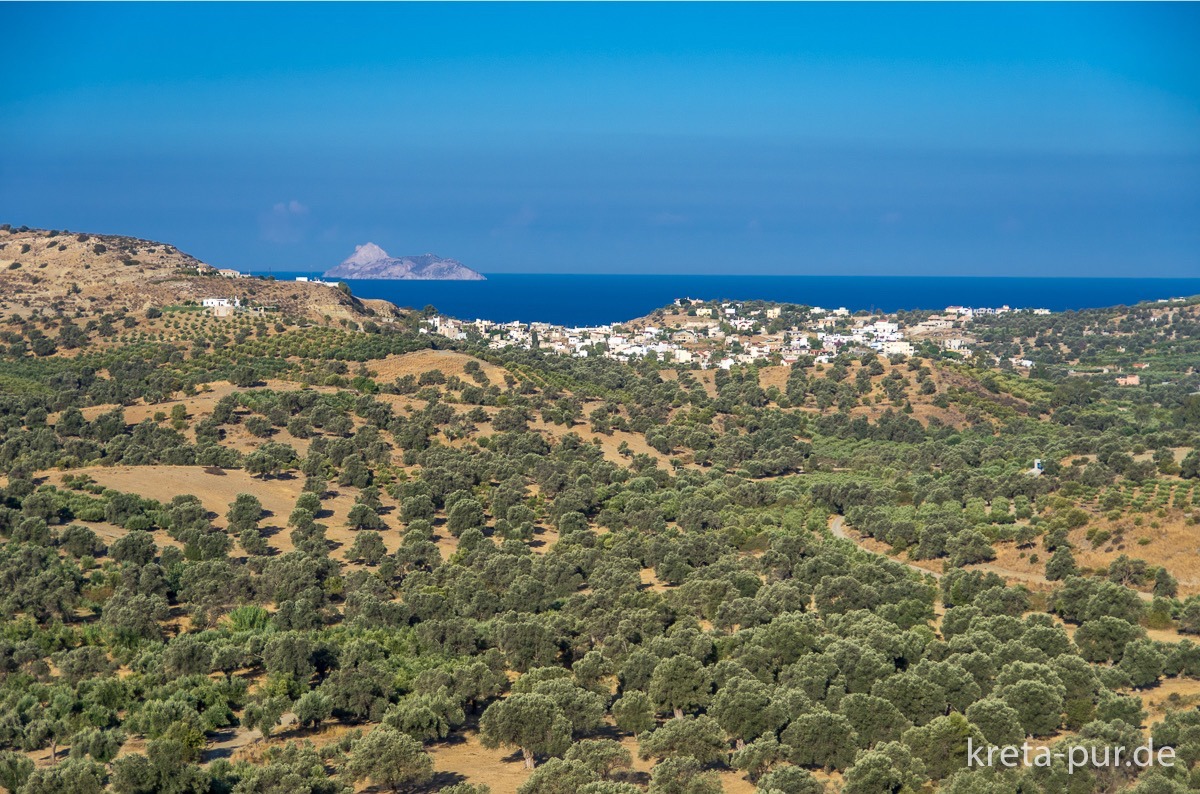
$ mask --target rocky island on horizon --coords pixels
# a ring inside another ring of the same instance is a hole
[[[356,246],[354,254],[323,275],[327,277],[361,279],[433,280],[485,280],[485,276],[453,259],[446,259],[432,253],[414,256],[392,257],[374,243],[369,242],[363,245]]]

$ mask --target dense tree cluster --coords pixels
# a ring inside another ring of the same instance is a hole
[[[410,328],[242,327],[230,337],[195,338],[190,347],[144,338],[119,351],[96,343],[125,322],[117,315],[85,322],[24,320],[10,328],[0,409],[0,577],[5,618],[0,641],[0,784],[13,791],[344,792],[360,782],[401,791],[431,784],[438,746],[476,728],[483,746],[516,752],[530,770],[523,794],[719,791],[721,771],[747,775],[762,792],[819,792],[832,772],[848,792],[1066,790],[1064,769],[966,770],[965,744],[1140,742],[1147,716],[1138,693],[1169,677],[1200,677],[1200,645],[1156,640],[1148,625],[1200,634],[1200,597],[1182,598],[1172,572],[1124,553],[1102,571],[1082,569],[1074,552],[1115,542],[1108,517],[1193,515],[1200,493],[1194,482],[1197,426],[1187,399],[1121,402],[1085,379],[1039,380],[936,362],[947,399],[979,414],[957,426],[915,418],[910,400],[935,374],[925,363],[843,358],[821,369],[804,360],[787,373],[786,387],[766,386],[755,366],[716,372],[709,389],[694,372],[665,377],[654,361],[637,365],[463,346],[477,355],[456,375],[432,368],[386,381],[372,374],[372,362],[431,344]],[[240,492],[215,512],[187,492],[159,501],[104,487],[77,468],[112,465],[241,468],[267,485],[294,482],[301,495],[283,516],[268,516],[262,493]],[[1155,742],[1176,747],[1187,763],[1134,780],[1136,770],[1085,770],[1072,790],[1181,791],[1196,780],[1200,731],[1182,708],[1152,726]],[[975,568],[1005,542],[1044,556],[1051,593],[1035,593]],[[945,561],[940,582],[829,533],[833,516],[911,559]],[[122,405],[166,403],[222,379],[236,387],[198,412],[186,400],[132,425]],[[1137,310],[1122,320],[1062,317],[1039,350],[1105,321],[1128,341],[1147,332]],[[256,761],[213,759],[206,749],[217,731],[258,734]],[[344,527],[353,542],[331,542],[332,498],[345,496]],[[1173,319],[1169,355],[1184,355],[1189,325]],[[647,781],[633,773],[633,747],[652,768]],[[1089,341],[1077,355],[1105,355],[1109,344]],[[330,723],[350,729],[334,741],[318,741]],[[855,413],[867,395],[884,410]],[[984,333],[1023,334],[996,321]]]

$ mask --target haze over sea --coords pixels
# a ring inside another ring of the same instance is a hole
[[[495,273],[481,281],[346,280],[355,296],[385,299],[403,307],[435,306],[442,314],[462,319],[541,321],[564,326],[596,325],[631,320],[680,298],[776,301],[834,308],[893,311],[918,309],[939,310],[951,305],[982,307],[1044,308],[1059,311],[1133,304],[1143,301],[1200,294],[1200,278],[1083,278],[796,276],[532,274]],[[320,272],[276,272],[269,274],[282,281],[300,276],[321,278]]]

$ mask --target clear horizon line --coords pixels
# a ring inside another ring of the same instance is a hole
[[[512,275],[517,276],[587,276],[610,277],[675,277],[684,278],[707,277],[732,278],[881,278],[942,279],[996,279],[1017,280],[1034,279],[1045,280],[1056,279],[1082,281],[1113,280],[1145,281],[1150,280],[1200,281],[1200,276],[1144,275],[1132,276],[1019,275],[963,274],[896,274],[782,273],[684,273],[662,272],[654,273],[638,272],[522,271],[478,271],[484,277]],[[233,268],[247,274],[257,276],[281,273],[324,276],[324,270],[310,270],[281,267],[266,270]],[[469,283],[479,281],[472,279],[351,279],[343,277],[329,277],[341,281],[458,281]]]

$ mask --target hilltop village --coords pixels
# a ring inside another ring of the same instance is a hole
[[[454,340],[483,342],[493,349],[534,349],[577,357],[599,356],[624,362],[646,358],[694,369],[729,369],[735,365],[759,362],[775,365],[792,365],[805,355],[825,364],[844,351],[865,352],[871,349],[886,357],[914,355],[919,350],[939,349],[953,357],[970,358],[975,340],[969,331],[973,318],[1019,312],[1048,316],[1051,310],[952,306],[941,313],[915,312],[900,316],[792,305],[778,305],[755,301],[733,302],[683,298],[647,317],[625,323],[570,328],[546,323],[496,322],[480,319],[465,321],[439,316],[427,318],[422,333],[436,333]],[[1031,368],[1034,362],[1015,356],[1009,361],[1013,366]]]

